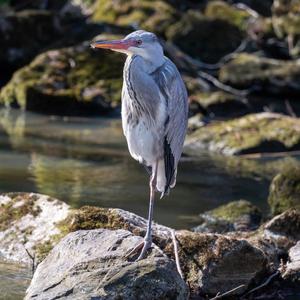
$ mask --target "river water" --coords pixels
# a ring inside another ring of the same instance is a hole
[[[131,211],[143,216],[147,216],[148,202],[148,176],[143,167],[133,160],[128,153],[119,118],[72,118],[52,117],[14,110],[0,110],[0,192],[35,192],[50,195],[68,203],[73,207],[79,207],[83,205],[95,205],[103,207],[116,207]],[[272,176],[287,164],[299,163],[296,158],[286,158],[278,160],[256,160],[236,157],[232,158],[203,153],[197,158],[183,157],[179,167],[177,185],[169,196],[155,203],[155,221],[176,228],[189,228],[197,224],[197,215],[200,213],[232,200],[247,199],[261,208],[264,213],[268,213],[267,199],[269,184]],[[7,263],[0,263],[0,299],[21,299],[31,275],[28,269]],[[5,287],[10,287],[9,292]]]

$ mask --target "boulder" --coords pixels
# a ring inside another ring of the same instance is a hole
[[[279,214],[287,210],[287,209],[296,207],[296,208],[300,209],[300,167],[296,165],[284,169],[278,174],[274,177],[271,183],[269,193],[268,202],[271,208],[273,215]]]
[[[119,104],[122,84],[122,70],[124,59],[121,55],[108,51],[100,53],[96,51],[89,50],[89,43],[87,42],[72,47],[49,51],[41,54],[34,59],[29,65],[17,71],[9,83],[1,90],[0,97],[0,103],[9,106],[14,106],[33,111],[45,113],[69,115],[101,114],[111,111],[113,107]],[[100,39],[115,38],[117,36],[102,36],[97,37]]]
[[[244,117],[222,122],[214,122],[200,128],[190,134],[187,138],[185,143],[184,152],[189,155],[200,155],[202,150],[206,150],[213,151],[228,155],[247,154],[261,152],[275,152],[296,150],[300,149],[300,123],[299,119],[272,113],[260,113],[256,114],[250,114]]]
[[[296,282],[300,282],[300,241],[298,241],[296,245],[292,247],[289,251],[289,261],[286,265],[284,269],[284,273],[282,275],[283,278],[286,279]]]
[[[265,238],[275,241],[278,245],[281,244],[286,248],[288,248],[299,240],[300,240],[300,209],[290,209],[277,216],[274,217],[263,226],[264,230],[264,234]]]
[[[240,200],[238,201],[234,201],[218,207],[212,210],[206,212],[200,215],[201,224],[193,229],[194,231],[199,232],[203,232],[222,233],[232,231],[246,231],[255,230],[260,224],[262,218],[262,214],[260,210],[255,206],[248,201],[244,200]]]
[[[252,54],[241,53],[236,55],[235,58],[224,65],[220,68],[219,75],[220,80],[225,83],[240,88],[251,88],[255,87],[255,89],[266,92],[278,95],[278,94],[295,93],[300,94],[300,88],[299,80],[300,72],[300,60],[289,61],[277,60],[259,56]]]
[[[216,117],[238,117],[243,115],[250,111],[250,110],[246,103],[238,97],[228,93],[222,91],[206,92],[200,92],[199,90],[195,93],[190,93],[189,96],[190,102],[191,100],[190,107],[191,107],[197,103],[200,107],[197,109],[209,116]]]
[[[62,233],[56,225],[67,217],[69,213],[69,206],[59,200],[43,195],[38,194],[16,193],[0,194],[0,258],[5,259],[12,260],[28,264],[34,264],[44,258],[48,251],[52,248],[52,244],[57,243]],[[33,256],[35,261],[33,262]]]
[[[128,1],[120,0],[115,1],[99,0],[93,4],[93,13],[91,19],[95,22],[106,22],[124,26],[131,26],[135,28],[142,28],[146,30],[154,32],[159,35],[164,36],[166,31],[169,26],[177,21],[180,16],[180,12],[166,1],[154,0],[156,1],[136,1],[132,0]]]
[[[260,279],[262,275],[267,271],[267,261],[266,257],[262,251],[248,243],[246,240],[233,238],[228,236],[213,234],[194,233],[189,231],[177,231],[176,234],[179,246],[179,254],[181,266],[186,280],[190,286],[192,295],[204,294],[214,296],[219,293],[221,294],[238,286],[243,285],[240,289],[235,290],[231,295],[239,295],[246,291],[252,283]],[[174,253],[171,242],[163,251],[168,254]]]
[[[157,247],[153,248],[147,258],[138,262],[127,260],[126,255],[132,248],[140,243],[143,239],[125,230],[113,230],[100,229],[96,230],[81,230],[67,235],[50,253],[47,257],[38,267],[27,291],[25,299],[56,299],[60,298],[69,299],[181,299],[187,299],[188,291],[186,284],[181,278],[176,269],[175,263],[165,256]]]

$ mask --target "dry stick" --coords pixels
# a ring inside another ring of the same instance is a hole
[[[241,285],[236,287],[222,294],[220,294],[218,293],[215,297],[210,299],[210,300],[214,300],[219,299],[230,294],[239,289],[245,286],[245,284],[243,284]]]
[[[252,293],[262,288],[263,287],[264,287],[269,284],[272,279],[280,273],[278,270],[270,276],[264,283],[252,289],[243,296],[243,299],[246,295],[247,296]]]
[[[232,5],[241,10],[243,10],[249,13],[251,16],[252,17],[256,19],[259,17],[259,14],[254,10],[245,4],[243,3],[238,3],[234,5]]]
[[[183,280],[184,278],[180,265],[179,257],[178,252],[178,248],[176,239],[175,230],[171,230],[172,239],[173,243],[175,259],[177,270],[180,275]]]
[[[26,245],[21,244],[23,245],[25,250],[29,257],[32,261],[32,275],[34,274],[36,266],[35,263],[36,265],[35,260],[35,255],[32,255],[29,251],[25,246]]]

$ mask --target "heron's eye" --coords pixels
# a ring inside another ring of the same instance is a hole
[[[137,40],[136,42],[137,46],[140,46],[142,44],[142,40]]]

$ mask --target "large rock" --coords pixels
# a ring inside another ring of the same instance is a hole
[[[220,68],[219,77],[222,82],[241,88],[254,88],[274,94],[292,93],[298,93],[299,95],[300,89],[299,79],[300,73],[300,60],[289,61],[277,60],[258,56],[251,54],[242,53],[235,56],[235,58]]]
[[[223,235],[195,233],[187,231],[177,231],[176,235],[179,245],[179,255],[182,268],[186,280],[189,284],[192,294],[196,295],[203,294],[214,295],[225,292],[241,285],[245,285],[231,294],[234,295],[239,295],[246,291],[250,284],[260,279],[263,273],[267,271],[267,260],[265,255],[262,251],[248,243],[246,240],[241,240],[229,237]],[[164,252],[169,253],[174,253],[171,242],[165,249]]]
[[[260,224],[262,217],[261,211],[255,206],[248,201],[244,200],[237,201],[233,201],[207,212],[200,214],[200,220],[203,222],[198,226],[192,229],[197,232],[207,232],[222,233],[232,231],[248,231],[256,229]]]
[[[291,280],[296,282],[300,282],[300,241],[298,241],[298,243],[289,250],[289,261],[284,269],[284,273],[282,274],[283,278]]]
[[[228,155],[241,154],[245,154],[261,152],[267,152],[288,151],[300,149],[300,123],[299,119],[272,113],[260,113],[256,114],[252,114],[239,118],[228,121],[219,122],[215,122],[202,127],[190,134],[186,140],[184,152],[191,155],[200,155],[201,150],[205,150],[214,151]]]
[[[32,264],[32,258],[29,256],[35,257],[35,263],[44,258],[51,248],[53,243],[57,242],[61,235],[61,231],[56,225],[67,217],[69,213],[69,206],[58,200],[44,195],[19,193],[0,194],[0,258],[17,261],[28,264]]]
[[[83,230],[69,234],[51,251],[49,255],[38,267],[26,295],[25,299],[56,299],[60,298],[71,299],[187,299],[188,291],[187,286],[181,278],[176,269],[175,263],[168,258],[157,248],[153,248],[147,258],[139,262],[131,261],[126,258],[125,254],[142,241],[141,237],[136,236],[125,230],[109,230],[100,229],[91,231]]]
[[[115,1],[99,0],[93,4],[93,9],[92,20],[95,21],[107,22],[124,26],[132,26],[138,28],[142,28],[156,33],[160,35],[164,36],[166,30],[171,24],[175,23],[180,16],[180,12],[165,1],[156,0],[154,1],[139,1],[129,0],[130,1],[119,0]]]
[[[95,51],[89,50],[89,42],[72,47],[56,50],[52,50],[44,53],[36,57],[31,64],[23,68],[16,72],[10,82],[1,90],[0,97],[0,103],[10,106],[17,106],[28,110],[46,113],[69,115],[98,114],[110,111],[120,100],[120,94],[122,83],[122,70],[124,58],[120,55],[109,51],[100,53]],[[97,38],[116,38],[116,36],[102,36]]]
[[[285,211],[290,208],[296,207],[296,208],[300,209],[300,167],[295,165],[290,167],[283,169],[281,173],[277,174],[273,179],[270,186],[268,201],[271,208],[271,210],[274,215],[279,214]]]

